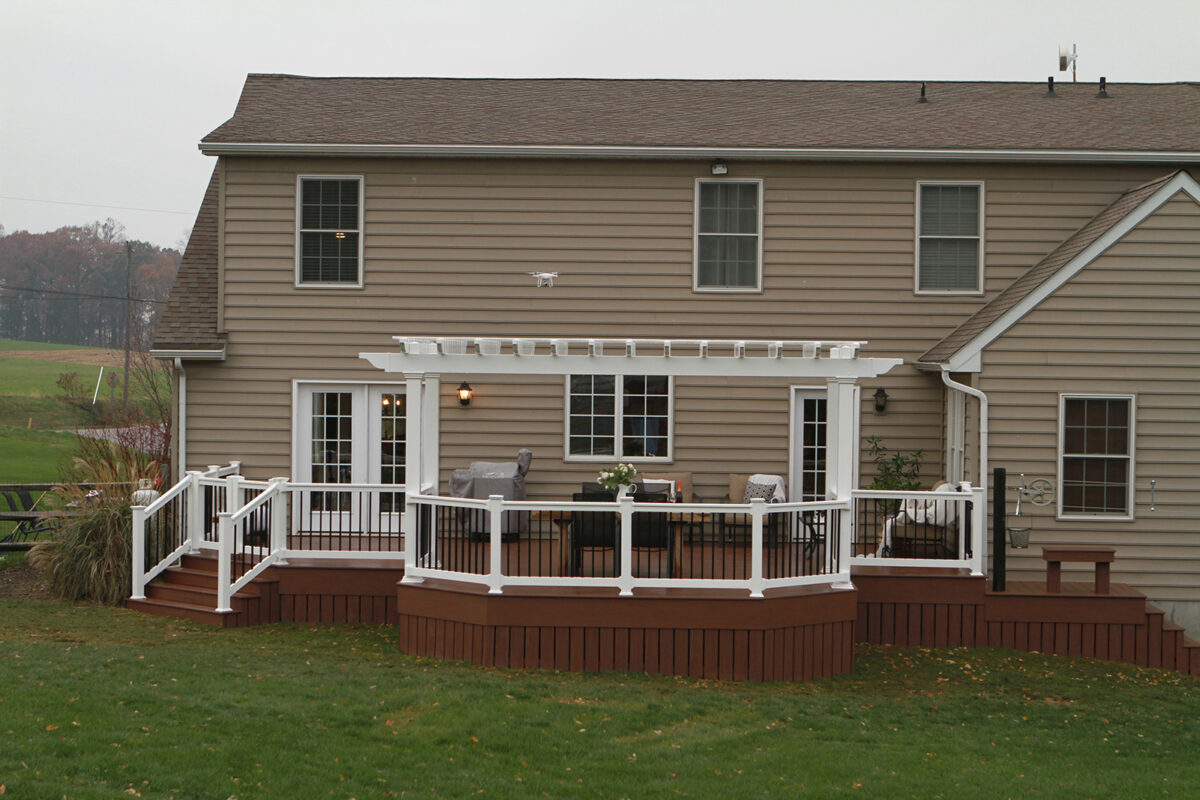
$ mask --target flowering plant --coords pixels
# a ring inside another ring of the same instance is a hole
[[[596,480],[604,489],[616,492],[620,486],[633,484],[637,478],[637,471],[632,464],[618,464],[609,469],[601,470]]]

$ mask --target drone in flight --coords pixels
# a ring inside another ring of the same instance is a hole
[[[533,271],[528,274],[536,278],[537,282],[537,287],[554,287],[554,280],[559,276],[559,272],[547,272]]]

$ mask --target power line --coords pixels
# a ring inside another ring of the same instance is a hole
[[[125,301],[125,295],[118,296],[97,294],[81,292],[74,292],[41,288],[0,285],[0,290],[7,290],[31,293],[77,297],[89,299],[116,300]],[[130,297],[131,302],[158,304],[166,305],[168,301]]]
[[[175,214],[193,216],[196,211],[184,211],[121,206],[52,200],[0,195],[0,199],[50,204],[99,208],[157,213]]]

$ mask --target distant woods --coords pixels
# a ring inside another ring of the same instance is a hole
[[[123,226],[111,219],[86,226],[64,227],[51,232],[36,234],[18,231],[6,235],[0,226],[0,338],[117,348],[124,347],[126,267],[126,250]],[[131,241],[130,295],[133,299],[131,333],[134,349],[147,349],[180,265],[181,253],[141,241]]]

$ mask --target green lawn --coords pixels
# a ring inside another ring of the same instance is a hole
[[[159,798],[466,797],[881,797],[1184,797],[1200,785],[1200,681],[1176,673],[1006,651],[938,650],[861,647],[854,676],[805,684],[735,684],[639,675],[583,675],[495,670],[398,655],[393,629],[356,626],[276,626],[226,631],[95,606],[0,600],[0,781],[12,797],[110,798],[130,794]]]
[[[0,427],[0,483],[42,483],[58,481],[63,466],[69,464],[77,440],[75,434],[43,430],[28,430],[20,428]]]

